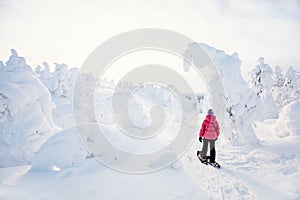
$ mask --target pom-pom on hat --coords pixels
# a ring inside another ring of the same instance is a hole
[[[214,115],[214,113],[212,109],[208,109],[208,113],[206,114],[210,115]]]

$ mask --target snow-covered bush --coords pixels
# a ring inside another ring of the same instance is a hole
[[[23,57],[19,57],[16,51],[17,50],[11,49],[11,52],[12,54],[7,62],[6,61],[5,67],[5,71],[9,72],[20,71],[27,71],[32,73],[33,72],[32,68],[28,65],[26,63],[25,59]]]

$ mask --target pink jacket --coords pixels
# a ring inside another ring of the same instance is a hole
[[[216,116],[212,115],[207,115],[204,121],[203,121],[201,129],[199,133],[199,137],[202,137],[206,139],[217,139],[220,134],[220,130],[218,122],[216,120]]]

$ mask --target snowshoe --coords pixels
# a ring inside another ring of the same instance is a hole
[[[197,156],[201,162],[202,163],[206,165],[208,165],[208,164],[216,168],[221,168],[220,164],[219,164],[216,162],[211,162],[209,161],[210,157],[211,156],[204,156],[202,159],[201,155],[200,157],[201,151],[197,151]]]
[[[202,163],[207,165],[208,163],[209,156],[206,156],[202,158],[200,155],[202,153],[199,151],[197,151],[197,156],[201,162]]]
[[[208,162],[210,165],[216,168],[221,168],[221,166],[216,162]]]

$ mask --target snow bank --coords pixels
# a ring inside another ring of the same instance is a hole
[[[12,55],[6,63],[6,65],[2,65],[0,73],[0,167],[29,164],[41,144],[45,142],[57,129],[54,125],[52,119],[52,105],[50,93],[41,82],[38,78],[36,78],[31,68],[26,63],[25,59],[19,56],[15,50],[12,50]]]
[[[279,137],[284,137],[292,135],[300,135],[300,101],[294,101],[282,108],[282,112],[280,114],[278,119],[276,123],[275,132]]]
[[[49,139],[42,145],[34,158],[32,162],[32,166],[30,171],[35,173],[38,172],[56,171],[67,170],[67,169],[81,166],[84,164],[85,160],[89,158],[89,156],[87,152],[84,148],[80,140],[75,128],[68,128],[57,133]]]

